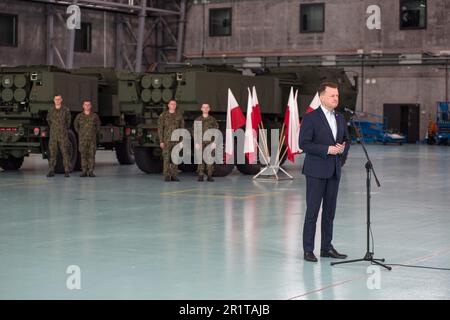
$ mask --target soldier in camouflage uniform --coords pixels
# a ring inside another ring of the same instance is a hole
[[[210,104],[203,104],[201,108],[202,115],[196,118],[194,123],[200,121],[202,125],[202,140],[204,135],[207,130],[212,129],[218,129],[219,126],[216,120],[213,116],[209,115],[210,109]],[[198,181],[204,181],[205,165],[207,172],[207,181],[213,182],[214,180],[212,177],[214,169],[214,164],[206,164],[204,159],[202,155],[200,155],[200,160],[197,171],[198,175]],[[212,141],[202,141],[202,148],[200,148],[200,144],[195,144],[196,151],[202,150],[202,153],[208,145],[213,144],[213,148],[215,149],[215,143]],[[214,150],[211,155],[214,156]]]
[[[59,94],[54,97],[54,107],[49,108],[46,119],[50,128],[49,151],[49,172],[46,177],[53,177],[58,149],[58,147],[62,155],[65,173],[65,177],[69,177],[70,169],[70,164],[69,141],[68,133],[71,123],[71,114],[69,109],[62,105],[62,98]]]
[[[90,101],[84,101],[83,106],[83,112],[78,114],[75,119],[74,124],[75,131],[77,132],[79,140],[79,150],[81,158],[81,162],[82,172],[79,177],[95,177],[94,171],[95,163],[95,156],[97,145],[96,137],[101,124],[98,115],[91,111],[92,106]]]
[[[173,147],[179,142],[170,141],[171,139],[172,132],[177,129],[184,128],[184,120],[182,115],[175,110],[177,105],[175,100],[170,100],[168,103],[168,110],[164,111],[159,117],[158,122],[158,133],[160,141],[160,146],[162,150],[163,158],[163,173],[165,177],[165,181],[180,181],[177,177],[178,169],[177,165],[173,164],[171,161],[171,155]]]

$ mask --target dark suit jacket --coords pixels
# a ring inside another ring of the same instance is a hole
[[[342,114],[335,112],[336,116],[337,130],[337,137],[335,142],[332,132],[325,115],[320,107],[315,110],[304,115],[301,125],[299,140],[299,146],[306,153],[302,173],[307,176],[326,179],[332,177],[335,172],[339,179],[341,174],[342,158],[347,156],[350,145],[350,141],[345,118]],[[346,142],[346,147],[343,155],[328,155],[328,147],[337,143],[341,143]]]

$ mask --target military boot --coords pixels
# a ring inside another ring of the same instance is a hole
[[[55,176],[54,171],[49,171],[47,175],[47,177],[54,177]]]
[[[70,177],[70,175],[69,171],[65,171],[65,175],[63,176],[67,177],[65,178]]]
[[[203,175],[199,175],[198,177],[198,181],[201,182],[205,181],[204,180],[204,176]]]
[[[89,177],[96,177],[96,176],[93,171],[89,171],[88,174]]]
[[[171,177],[169,176],[165,176],[164,181],[166,182],[170,182],[171,181]]]
[[[172,176],[171,179],[172,181],[179,182],[180,181],[178,177],[176,176]]]
[[[208,175],[207,180],[208,182],[212,182],[215,180],[211,177],[213,176]]]

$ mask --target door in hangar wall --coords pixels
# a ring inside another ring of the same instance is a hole
[[[408,143],[417,143],[420,139],[420,104],[384,104],[383,109],[383,113],[385,118],[387,122],[387,129],[392,129],[406,135]]]

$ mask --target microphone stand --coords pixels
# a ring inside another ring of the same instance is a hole
[[[367,248],[366,253],[364,257],[360,259],[336,262],[331,262],[331,266],[342,264],[352,263],[356,262],[367,261],[385,268],[391,270],[392,268],[382,263],[386,259],[374,259],[374,252],[370,252],[370,228],[371,224],[370,211],[371,189],[371,179],[372,173],[379,188],[381,186],[379,181],[377,177],[363,140],[362,133],[358,131],[352,118],[354,115],[356,119],[359,120],[355,112],[349,111],[346,107],[346,111],[350,112],[352,115],[351,119],[352,125],[355,130],[356,134],[359,139],[367,161],[365,164],[366,174],[366,182],[367,204]]]

